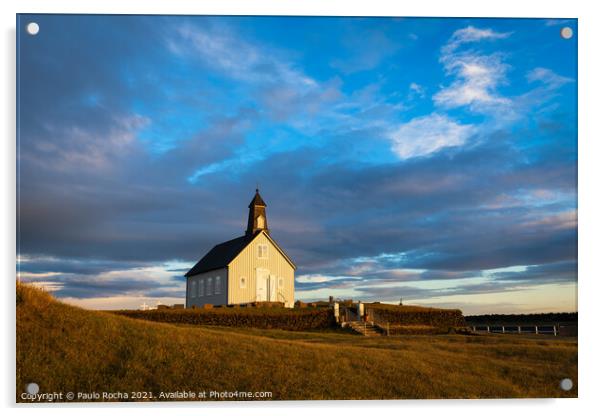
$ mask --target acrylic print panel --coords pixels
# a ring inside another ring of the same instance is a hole
[[[62,15],[18,15],[17,19],[18,100],[18,227],[16,398],[18,402],[281,400],[577,397],[577,133],[576,129],[577,21],[573,19],[507,19]]]

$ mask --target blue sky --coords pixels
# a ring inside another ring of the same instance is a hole
[[[181,303],[184,293],[183,272],[214,245],[244,233],[248,203],[258,182],[266,202],[272,234],[298,264],[296,294],[301,300],[335,297],[410,303],[462,308],[466,313],[576,311],[577,239],[576,20],[547,19],[337,18],[45,15],[18,16],[19,251],[21,279],[46,286],[68,302],[95,308],[136,307],[143,302]],[[40,23],[39,35],[28,36],[23,27],[32,20]],[[560,36],[560,29],[569,26],[575,34],[570,40]]]

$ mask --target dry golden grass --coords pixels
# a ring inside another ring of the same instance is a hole
[[[25,286],[18,286],[17,294],[17,400],[22,401],[20,395],[26,383],[37,382],[41,391],[84,392],[150,391],[154,393],[186,390],[197,391],[271,391],[274,399],[292,400],[307,399],[499,398],[510,397],[577,397],[577,345],[575,339],[510,336],[410,336],[368,338],[341,331],[295,332],[276,330],[186,326],[142,321],[103,312],[85,310],[60,303],[41,291]],[[557,386],[563,377],[570,377],[576,385],[571,392],[564,392]]]

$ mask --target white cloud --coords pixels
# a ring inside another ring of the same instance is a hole
[[[412,99],[416,97],[423,98],[425,97],[425,88],[422,86],[414,82],[412,82],[409,86],[409,94],[408,99]]]
[[[329,281],[333,278],[317,274],[308,274],[306,275],[301,275],[296,278],[296,281],[302,283],[320,283]]]
[[[488,29],[480,29],[471,26],[456,31],[442,50],[440,61],[443,65],[447,74],[456,78],[449,86],[441,89],[433,98],[436,105],[446,108],[452,108],[466,106],[476,112],[489,112],[508,105],[512,102],[507,98],[500,96],[497,92],[497,87],[505,82],[506,73],[510,67],[504,63],[500,54],[485,55],[474,51],[457,51],[462,44],[478,42],[484,40],[491,40],[507,38],[512,33],[501,33]]]
[[[558,108],[558,103],[551,100],[559,94],[559,89],[566,85],[575,81],[574,79],[562,76],[549,69],[538,67],[528,72],[525,77],[529,83],[535,85],[532,89],[514,98],[513,108],[516,114],[529,114],[533,116],[534,112],[541,113],[553,111]]]
[[[306,275],[301,275],[295,278],[296,281],[300,283],[321,283],[339,280],[344,279],[360,279],[354,276],[340,275],[332,276],[334,275],[312,274],[304,274]]]
[[[316,125],[316,117],[325,114],[332,105],[343,97],[340,89],[342,82],[336,77],[329,80],[319,81],[303,71],[303,67],[296,62],[290,52],[274,48],[248,38],[228,27],[215,25],[204,27],[185,25],[174,30],[175,35],[171,33],[165,42],[173,54],[195,59],[222,77],[226,77],[238,82],[237,88],[249,88],[246,92],[248,99],[258,102],[268,115],[277,121],[286,121],[298,129],[306,129],[305,121],[309,116]]]
[[[554,89],[562,86],[568,83],[573,82],[573,79],[559,75],[551,70],[546,68],[539,67],[530,71],[526,76],[529,82],[534,82],[538,81],[543,83],[550,88]]]
[[[556,26],[569,23],[571,22],[571,19],[549,19],[545,21],[545,26]]]
[[[191,53],[209,66],[218,69],[223,73],[231,77],[242,81],[266,83],[284,83],[288,85],[294,85],[299,89],[314,88],[318,85],[316,81],[295,68],[291,63],[279,58],[277,51],[271,51],[250,42],[223,27],[202,29],[188,25],[178,28],[179,39],[168,38],[168,46],[172,52],[182,55]]]
[[[404,159],[420,156],[424,156],[444,148],[463,145],[474,132],[475,130],[472,125],[460,124],[445,115],[435,114],[430,115],[413,119],[407,123],[403,124],[390,133],[389,136],[392,142],[392,150],[399,158]]]
[[[496,32],[490,29],[479,29],[469,25],[468,27],[455,31],[449,41],[443,48],[444,55],[452,52],[461,45],[467,43],[478,42],[484,40],[494,40],[507,38],[513,33],[509,32]]]
[[[456,77],[452,84],[440,90],[433,98],[437,105],[447,108],[451,108],[463,106],[468,106],[474,111],[481,112],[489,110],[493,106],[506,105],[512,103],[509,99],[501,96],[496,92],[497,86],[504,82],[508,66],[503,63],[499,55],[486,56],[474,54],[463,54],[444,57],[443,62],[447,73]]]

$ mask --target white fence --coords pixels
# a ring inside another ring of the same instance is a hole
[[[557,336],[559,331],[558,325],[549,325],[546,324],[542,325],[472,325],[471,327],[474,332],[500,333],[507,334],[531,334],[552,335]]]

